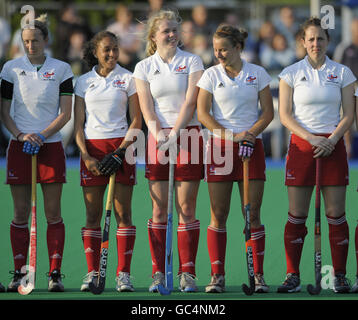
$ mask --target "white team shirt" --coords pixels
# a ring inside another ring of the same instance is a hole
[[[269,85],[271,78],[265,70],[265,69],[257,65],[249,63],[242,59],[243,64],[240,73],[233,79],[228,76],[223,66],[220,64],[208,68],[203,74],[197,85],[199,87],[211,93],[213,97],[212,100],[212,108],[211,113],[216,121],[225,128],[233,131],[233,133],[237,133],[245,131],[252,127],[259,117],[259,109],[258,105],[259,99],[259,92]]]
[[[95,70],[96,66],[90,71],[78,78],[75,87],[75,94],[85,100],[85,111],[86,119],[84,127],[85,139],[104,139],[120,137],[124,137],[128,129],[128,125],[126,115],[128,107],[128,98],[136,93],[135,83],[131,72],[117,64],[115,68],[105,77],[100,76]]]
[[[1,73],[1,78],[13,84],[13,94],[12,105],[13,109],[12,113],[14,122],[19,130],[25,133],[40,132],[48,127],[50,124],[59,114],[60,84],[73,76],[70,65],[62,61],[47,56],[44,63],[41,68],[37,71],[37,67],[32,65],[27,56],[27,55],[6,62]],[[56,142],[62,139],[60,132],[59,131],[47,138],[45,142]]]
[[[153,55],[139,62],[136,66],[133,75],[134,78],[149,82],[151,92],[153,99],[155,111],[160,122],[162,128],[169,128],[174,126],[179,114],[181,106],[185,100],[185,97],[188,85],[188,78],[189,74],[199,71],[204,69],[202,61],[199,56],[182,50],[177,48],[176,53],[170,64],[163,62],[160,56],[157,52]],[[199,125],[196,112],[193,117],[188,126]]]
[[[309,62],[307,57],[294,64],[286,68],[279,74],[279,78],[285,81],[293,90],[293,116],[300,126],[312,133],[330,133],[334,131],[340,120],[341,93],[341,89],[353,83],[356,79],[352,72],[349,68],[326,57],[325,62],[320,69],[314,69]]]

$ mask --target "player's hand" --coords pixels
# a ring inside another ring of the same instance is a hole
[[[171,148],[171,146],[175,146],[176,143],[177,145],[177,136],[175,132],[173,131],[171,131],[169,135],[165,137],[165,139],[157,142],[157,149],[164,152]]]
[[[330,155],[334,150],[335,148],[335,144],[332,140],[322,136],[315,136],[309,140],[309,142],[312,146],[314,156],[312,157],[316,158],[321,157],[326,157]]]
[[[97,176],[101,175],[101,173],[98,168],[98,165],[99,161],[95,158],[88,155],[81,155],[82,160],[84,163],[86,167],[93,175]]]
[[[111,153],[106,155],[98,164],[98,168],[102,175],[104,175],[109,176],[118,171],[118,170],[123,168],[123,162],[125,155],[126,149],[124,148],[120,148],[114,152]]]
[[[243,140],[239,142],[239,156],[243,158],[250,158],[253,153],[254,149],[254,143],[248,140]]]
[[[41,146],[45,143],[43,142],[47,139],[41,134],[39,133],[34,133],[32,134],[25,134],[23,140],[24,140],[23,151],[24,153],[32,155],[38,154],[39,151]]]

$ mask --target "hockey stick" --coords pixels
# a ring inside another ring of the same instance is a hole
[[[105,285],[107,265],[108,256],[109,238],[109,231],[110,227],[111,213],[113,202],[114,191],[115,185],[115,180],[116,172],[110,176],[108,191],[106,203],[106,212],[105,221],[102,239],[100,253],[100,259],[99,274],[96,283],[93,281],[89,283],[89,287],[90,291],[94,294],[100,294],[104,291]]]
[[[246,257],[248,273],[249,286],[246,284],[242,284],[242,289],[246,295],[252,295],[255,290],[254,268],[253,261],[253,252],[251,243],[250,239],[251,239],[250,211],[249,190],[249,159],[243,159],[243,172],[244,194],[244,201],[245,223],[245,235]]]
[[[172,246],[173,228],[173,202],[174,180],[174,165],[175,167],[174,161],[170,160],[169,167],[168,195],[168,203],[167,214],[168,212],[167,221],[166,239],[165,258],[165,287],[159,283],[158,290],[161,295],[170,295],[173,290],[173,250]]]
[[[21,283],[18,288],[18,292],[22,295],[27,295],[31,293],[35,287],[36,271],[37,249],[37,209],[36,205],[37,201],[37,194],[36,190],[37,186],[37,154],[32,155],[31,164],[31,227],[30,234],[29,257],[29,265],[23,266],[21,272],[26,273],[28,267],[28,273],[21,279]]]
[[[311,283],[307,287],[307,291],[312,295],[318,295],[321,290],[321,277],[322,279],[321,270],[321,225],[320,208],[321,196],[320,192],[321,184],[321,158],[316,158],[316,186],[315,209],[315,218],[314,241],[314,259],[315,281],[315,287]]]

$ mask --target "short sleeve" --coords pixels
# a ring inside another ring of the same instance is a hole
[[[147,74],[145,71],[145,63],[142,61],[136,64],[133,74],[133,78],[136,78],[141,80],[148,81]]]
[[[199,71],[204,70],[204,68],[202,60],[198,55],[193,55],[193,57],[190,64],[189,69],[189,74]]]
[[[127,92],[128,97],[129,97],[136,93],[136,88],[134,79],[131,75],[129,78],[129,82]]]
[[[75,84],[74,91],[75,95],[80,96],[78,97],[84,98],[85,96],[84,86],[84,82],[82,77],[78,78]]]
[[[13,81],[11,73],[11,68],[9,67],[9,63],[5,63],[2,70],[0,75],[1,79],[5,80],[10,83],[14,83],[14,79]]]
[[[262,90],[269,85],[272,79],[271,77],[264,68],[260,67],[259,70],[259,80],[258,84],[259,84],[258,90],[260,91]]]
[[[289,68],[286,68],[278,75],[279,79],[284,80],[292,89],[294,86],[293,76],[292,73],[291,73]]]
[[[65,63],[63,79],[62,79],[61,83],[69,79],[74,77],[72,70],[69,64]]]
[[[344,66],[343,75],[342,84],[342,88],[343,88],[351,84],[357,80],[350,68]]]
[[[358,87],[355,92],[355,96],[358,96]]]
[[[206,69],[197,84],[197,87],[201,88],[211,93],[213,93],[213,84],[211,79],[209,75],[209,71],[207,70]]]

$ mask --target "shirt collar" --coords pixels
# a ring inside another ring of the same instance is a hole
[[[106,77],[104,77],[102,76],[97,73],[96,68],[99,65],[95,65],[92,69],[92,71],[96,77],[96,78],[101,79],[108,79],[112,78],[115,74],[117,74],[120,68],[120,67],[117,63],[115,67]]]
[[[319,71],[323,71],[326,67],[327,65],[330,61],[329,57],[327,56],[325,56],[325,61],[322,66],[318,69],[314,69],[310,63],[308,59],[308,55],[306,55],[304,59],[305,62],[307,66],[311,69]]]

